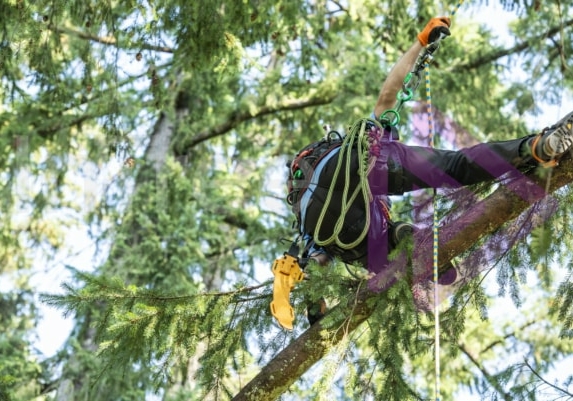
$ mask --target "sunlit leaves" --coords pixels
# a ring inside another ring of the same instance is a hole
[[[0,128],[0,171],[3,175],[0,256],[3,271],[30,267],[29,247],[51,253],[65,247],[67,226],[84,227],[84,215],[99,246],[98,262],[80,266],[93,274],[79,274],[64,288],[66,296],[46,298],[76,318],[77,326],[66,350],[74,356],[62,371],[85,391],[75,397],[88,399],[91,388],[104,399],[142,399],[153,376],[161,390],[187,399],[198,392],[228,398],[245,382],[233,379],[262,365],[307,326],[304,317],[307,301],[325,297],[331,307],[352,302],[361,284],[339,265],[328,270],[309,266],[310,280],[296,288],[292,297],[298,316],[294,334],[279,333],[269,317],[269,287],[251,292],[237,289],[268,279],[271,260],[285,250],[284,238],[293,239],[292,218],[284,202],[284,163],[302,146],[325,135],[321,126],[328,124],[342,133],[354,119],[370,114],[383,79],[426,21],[442,8],[428,0],[415,3],[367,1],[338,2],[276,1],[13,1],[2,5],[0,52],[1,93]],[[540,101],[559,102],[561,90],[572,85],[564,72],[571,46],[560,24],[570,12],[566,5],[516,10],[515,43],[527,43],[522,50],[502,44],[495,35],[461,14],[453,19],[452,34],[438,52],[431,71],[434,106],[477,139],[510,139],[530,132],[524,120],[537,112]],[[305,377],[296,384],[296,395],[317,394],[332,387],[352,399],[358,389],[365,398],[394,399],[429,396],[419,380],[430,381],[434,330],[429,317],[414,308],[411,285],[405,280],[368,302],[378,309],[364,326],[334,349],[324,380],[312,390]],[[489,329],[491,296],[475,281],[463,288],[442,315],[442,344],[452,366],[451,394],[459,384],[485,390],[501,384],[511,387],[515,370],[495,372],[497,382],[489,382],[480,371],[460,362],[460,340],[477,349],[499,339],[480,335]],[[551,261],[566,265],[570,241],[566,233],[568,212],[562,210],[559,220],[534,230],[528,241],[494,267],[501,286],[519,304],[527,274],[542,271],[544,290],[552,287]],[[149,149],[153,147],[158,121],[168,121],[171,130],[161,170],[149,165]],[[567,279],[560,289],[554,307],[567,337],[571,330],[571,293]],[[532,335],[521,342],[544,347],[535,354],[535,363],[570,351]],[[323,320],[328,328],[344,314],[337,310]],[[124,376],[104,374],[110,363],[123,370]],[[98,327],[100,354],[95,359],[93,329]],[[338,360],[350,373],[339,386]],[[515,72],[523,67],[527,77],[523,83]],[[400,127],[404,139],[410,134],[407,122]],[[119,164],[111,176],[105,173],[108,166]],[[524,2],[504,1],[507,9]],[[474,343],[462,337],[466,326]],[[34,184],[24,186],[20,172]],[[478,310],[476,316],[465,316],[467,310]]]

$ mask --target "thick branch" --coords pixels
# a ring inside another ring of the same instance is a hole
[[[518,186],[501,186],[493,193],[485,199],[477,204],[465,214],[441,230],[440,251],[440,266],[453,258],[462,254],[481,239],[494,233],[507,222],[516,218],[531,205],[546,195],[544,189],[547,185],[548,192],[552,193],[573,181],[573,163],[571,159],[561,161],[560,167],[552,172],[549,184],[545,178],[538,177],[534,171],[530,173],[527,182],[520,180]]]
[[[275,106],[262,106],[255,111],[246,109],[232,114],[228,119],[217,126],[197,134],[183,145],[184,151],[178,152],[177,156],[185,154],[187,149],[191,148],[200,143],[225,134],[235,128],[242,123],[254,119],[267,115],[279,112],[302,109],[308,107],[323,105],[332,102],[336,95],[335,94],[321,95],[318,94],[307,98],[286,100]]]
[[[472,70],[481,66],[490,64],[501,58],[514,54],[519,53],[531,47],[535,43],[559,33],[563,28],[573,25],[573,20],[567,20],[561,25],[553,27],[539,35],[523,42],[519,43],[512,47],[499,49],[496,51],[489,53],[470,62],[469,63],[456,66],[452,69],[452,72],[467,72],[468,70]]]
[[[234,401],[256,401],[274,400],[313,365],[328,353],[328,351],[346,335],[354,330],[372,314],[377,305],[375,301],[377,294],[364,287],[357,295],[355,305],[340,305],[333,309],[343,309],[333,316],[346,316],[333,324],[334,329],[325,329],[320,323],[316,323],[283,350],[271,361],[235,396]],[[515,218],[543,195],[539,188],[544,188],[546,183],[538,177],[531,174],[530,190],[525,197],[523,184],[519,193],[513,188],[502,186],[487,198],[475,205],[467,214],[473,216],[474,221],[463,221],[463,217],[443,229],[449,231],[445,241],[440,242],[440,264],[467,251],[471,246],[485,236],[493,234],[505,223]],[[573,181],[573,161],[563,159],[559,168],[554,170],[548,188],[549,192],[553,192]],[[419,250],[431,255],[431,244],[427,244],[426,249]],[[342,326],[346,330],[337,330]]]
[[[61,34],[74,36],[78,38],[91,41],[105,45],[112,46],[118,46],[119,44],[116,37],[112,36],[100,36],[94,35],[78,30],[71,28],[58,26],[52,24],[48,25],[49,29],[56,33]],[[135,43],[128,48],[131,48],[141,50],[148,50],[167,53],[174,53],[174,49],[166,46],[158,46],[145,43]]]
[[[287,390],[289,386],[327,353],[334,345],[338,343],[347,335],[353,331],[372,314],[377,302],[366,302],[374,296],[367,290],[358,291],[356,299],[351,304],[337,307],[332,310],[343,308],[348,319],[340,319],[333,329],[325,329],[320,322],[316,323],[283,350],[259,372],[257,376],[250,382],[234,397],[232,401],[270,401],[276,399]]]

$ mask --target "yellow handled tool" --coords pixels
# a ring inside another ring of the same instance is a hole
[[[282,257],[275,260],[272,267],[272,271],[275,277],[273,285],[273,300],[270,305],[271,313],[282,327],[288,330],[293,330],[294,311],[290,303],[290,294],[296,283],[303,280],[304,274],[298,262],[298,258],[286,253]]]

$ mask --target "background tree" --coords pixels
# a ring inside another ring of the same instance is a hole
[[[245,396],[258,367],[270,370],[267,397],[326,398],[416,399],[431,396],[433,326],[413,306],[410,288],[403,283],[375,297],[340,266],[326,272],[311,268],[312,279],[294,294],[299,315],[294,333],[278,331],[269,315],[270,289],[269,262],[286,250],[282,238],[292,238],[291,217],[283,201],[284,163],[302,146],[322,135],[322,125],[329,124],[341,131],[356,119],[368,115],[387,71],[430,18],[454,4],[358,1],[308,1],[188,2],[175,0],[156,2],[1,1],[2,140],[1,168],[5,182],[1,212],[3,275],[25,276],[39,259],[57,263],[62,253],[76,251],[69,235],[84,227],[97,246],[97,263],[70,267],[64,295],[45,298],[68,309],[76,322],[65,348],[50,360],[32,359],[30,323],[6,332],[7,339],[20,343],[15,363],[2,362],[2,392],[16,399],[29,399],[31,394],[62,400],[85,399],[140,400],[155,393],[165,399],[224,399]],[[455,16],[451,36],[441,48],[431,72],[435,107],[477,140],[512,138],[530,132],[524,117],[532,118],[536,128],[552,123],[538,114],[543,104],[558,104],[572,86],[569,72],[571,10],[568,5],[507,2],[501,4],[520,18],[510,27],[515,43],[499,43],[487,29],[461,16]],[[540,305],[550,304],[556,315],[533,313],[518,326],[479,337],[489,297],[477,281],[463,288],[442,318],[445,370],[453,379],[444,383],[445,397],[469,387],[480,394],[511,400],[526,395],[543,400],[537,385],[555,360],[570,354],[572,285],[550,274],[554,265],[569,266],[568,189],[556,193],[561,206],[544,231],[540,229],[495,266],[501,284],[519,304],[519,285],[526,272],[538,276]],[[325,295],[333,309],[327,318],[304,333],[303,298]],[[20,280],[3,293],[6,300],[17,299],[2,317],[24,316],[34,323],[35,299],[17,297]],[[289,345],[302,358],[295,371],[272,370],[278,351]],[[492,371],[486,362],[521,348],[525,359]],[[551,178],[552,189],[564,187],[572,178],[562,171]],[[513,215],[494,210],[498,225],[475,233],[490,234]],[[557,382],[557,396],[572,393],[566,374]],[[503,194],[500,199],[516,210],[529,206]],[[546,327],[547,336],[528,335],[530,327]],[[312,354],[295,345],[306,339]],[[359,300],[363,312],[346,306]],[[468,250],[451,246],[452,256]],[[525,78],[513,76],[518,67]],[[396,203],[397,212],[409,209]],[[23,394],[22,383],[31,383]]]

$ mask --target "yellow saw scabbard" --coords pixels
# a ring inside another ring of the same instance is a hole
[[[273,286],[273,300],[270,305],[271,312],[281,326],[288,330],[293,330],[294,315],[294,311],[290,303],[290,294],[296,283],[302,281],[304,274],[298,262],[298,258],[285,253],[281,258],[277,258],[274,262],[272,268],[273,275],[275,276]]]

